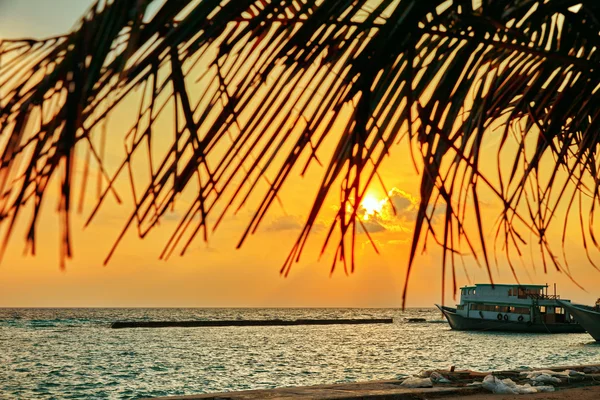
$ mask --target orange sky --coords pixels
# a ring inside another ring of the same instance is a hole
[[[93,189],[86,197],[87,210],[73,220],[75,257],[62,272],[58,266],[58,219],[52,203],[47,204],[40,225],[37,257],[23,257],[25,227],[21,225],[11,240],[9,250],[0,266],[0,307],[112,306],[267,307],[289,306],[302,307],[400,307],[418,190],[419,179],[410,160],[406,142],[392,148],[392,155],[383,165],[381,174],[399,212],[393,216],[382,189],[373,185],[364,204],[367,212],[364,218],[382,254],[376,255],[364,234],[358,235],[358,271],[346,277],[340,265],[333,275],[329,274],[333,248],[319,262],[318,255],[335,202],[331,202],[325,212],[301,262],[294,266],[288,279],[279,276],[279,270],[294,242],[315,195],[316,185],[322,177],[325,169],[314,164],[303,179],[297,174],[287,183],[282,196],[284,208],[274,205],[258,234],[250,238],[240,251],[235,248],[260,197],[256,197],[237,215],[229,215],[206,245],[199,236],[184,257],[174,256],[166,262],[157,260],[184,207],[185,202],[142,242],[131,229],[108,266],[103,267],[102,263],[129,214],[131,205],[125,189],[119,193],[125,197],[123,206],[109,201],[89,228],[82,230],[83,224],[92,207],[95,194]],[[34,0],[21,0],[8,4],[0,0],[0,37],[13,37],[55,34],[68,29],[90,0],[62,0],[52,5]],[[551,271],[544,276],[540,263],[534,269],[526,256],[527,266],[518,270],[521,282],[538,283],[557,282],[562,296],[579,302],[592,303],[599,295],[594,290],[600,283],[600,273],[594,271],[582,252],[578,239],[578,226],[574,224],[566,246],[573,275],[589,292],[581,291],[562,274]],[[418,257],[411,280],[407,306],[430,306],[441,299],[441,251],[431,242],[427,253]],[[468,258],[467,268],[471,282],[488,282],[487,273]],[[505,262],[500,256],[498,268],[493,270],[495,282],[514,282]],[[483,213],[486,221],[493,222],[499,210],[493,199],[484,197]],[[115,162],[122,156],[122,139],[112,140],[107,156]],[[114,126],[127,125],[127,110],[121,110],[110,121]],[[459,286],[469,283],[460,266],[457,275]],[[485,150],[495,157],[494,142]],[[493,232],[491,223],[486,228],[491,239]],[[450,293],[446,298],[447,303],[454,302]],[[560,236],[559,225],[554,234]]]

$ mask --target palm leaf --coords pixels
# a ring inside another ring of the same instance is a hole
[[[27,241],[34,252],[37,222],[52,176],[61,180],[62,262],[71,255],[69,220],[72,210],[76,148],[86,149],[86,164],[97,163],[101,192],[90,222],[110,195],[119,199],[115,182],[129,179],[135,203],[120,237],[135,225],[141,238],[154,228],[186,188],[193,187],[197,194],[165,248],[164,258],[178,249],[183,254],[199,231],[207,239],[211,215],[217,217],[215,228],[226,215],[243,206],[266,183],[268,188],[239,244],[256,230],[297,166],[304,173],[310,164],[324,159],[324,139],[334,136],[338,143],[327,156],[324,177],[300,235],[281,271],[286,275],[300,256],[328,196],[339,191],[340,206],[322,248],[337,240],[334,263],[353,269],[359,205],[393,144],[405,136],[419,147],[416,164],[421,170],[420,204],[416,219],[407,280],[419,248],[431,238],[443,248],[443,268],[450,264],[456,292],[455,260],[466,251],[491,268],[479,197],[482,191],[493,193],[503,204],[496,232],[512,268],[511,253],[521,254],[527,231],[538,238],[541,255],[559,270],[570,273],[549,244],[546,233],[560,205],[578,210],[583,244],[599,247],[594,232],[595,203],[600,202],[598,165],[598,52],[600,8],[596,1],[536,0],[481,1],[397,0],[118,0],[98,1],[70,34],[45,40],[18,40],[0,42],[0,128],[4,138],[0,179],[0,215],[6,227],[4,249],[24,204],[34,204]],[[133,98],[139,103],[137,122],[126,134],[127,155],[115,173],[108,175],[101,147],[102,124],[114,109]],[[175,110],[174,140],[161,160],[153,159],[156,120],[171,107]],[[136,192],[135,159],[146,158],[150,179]],[[491,140],[498,141],[499,157],[491,161],[481,145]],[[441,234],[432,224],[435,214],[443,209],[445,217]],[[547,157],[554,157],[552,171],[539,170]],[[496,163],[497,177],[483,172]],[[467,230],[468,220],[476,221],[476,233]],[[518,144],[515,152],[508,144],[513,139]],[[512,158],[500,155],[513,150]]]

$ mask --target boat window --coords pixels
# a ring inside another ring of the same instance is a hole
[[[470,305],[470,309],[472,310],[483,311],[489,311],[486,308],[486,306],[482,304],[477,304],[473,303]]]
[[[535,297],[539,297],[543,295],[543,289],[535,288],[521,289],[520,287],[519,292],[519,298]]]
[[[512,296],[512,289],[509,289],[508,292],[508,296]]]
[[[555,313],[558,314],[564,314],[564,311],[562,307],[556,307],[555,309]]]
[[[546,313],[546,306],[540,306],[540,312],[542,313]]]
[[[473,290],[473,294],[475,295],[476,294],[476,290],[474,288]]]
[[[521,309],[521,313],[528,314],[529,312],[528,308],[523,308],[525,307],[520,308],[516,307],[505,306],[490,304],[481,304],[471,303],[469,307],[471,309],[469,310],[483,311],[503,313],[520,312],[519,309]]]
[[[529,314],[530,312],[528,307],[515,307],[514,310],[515,313],[520,314]]]

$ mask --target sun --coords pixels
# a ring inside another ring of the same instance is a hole
[[[384,205],[385,200],[377,200],[374,196],[370,195],[366,195],[362,200],[361,205],[363,209],[364,207],[365,212],[364,216],[364,220],[368,220],[370,216],[374,215],[376,213],[380,213]]]

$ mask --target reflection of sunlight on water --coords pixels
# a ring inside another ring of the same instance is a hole
[[[451,331],[434,309],[411,309],[406,311],[379,309],[334,310],[330,309],[179,309],[81,310],[0,310],[0,344],[2,348],[0,368],[0,392],[16,398],[46,398],[72,396],[81,398],[158,396],[381,379],[393,379],[425,369],[455,367],[484,370],[526,367],[599,363],[600,347],[586,334],[546,335]],[[112,330],[107,327],[115,320],[149,319],[154,320],[227,319],[371,318],[394,317],[395,323],[389,325],[325,326],[136,329]],[[427,318],[428,323],[407,323],[404,318]]]

